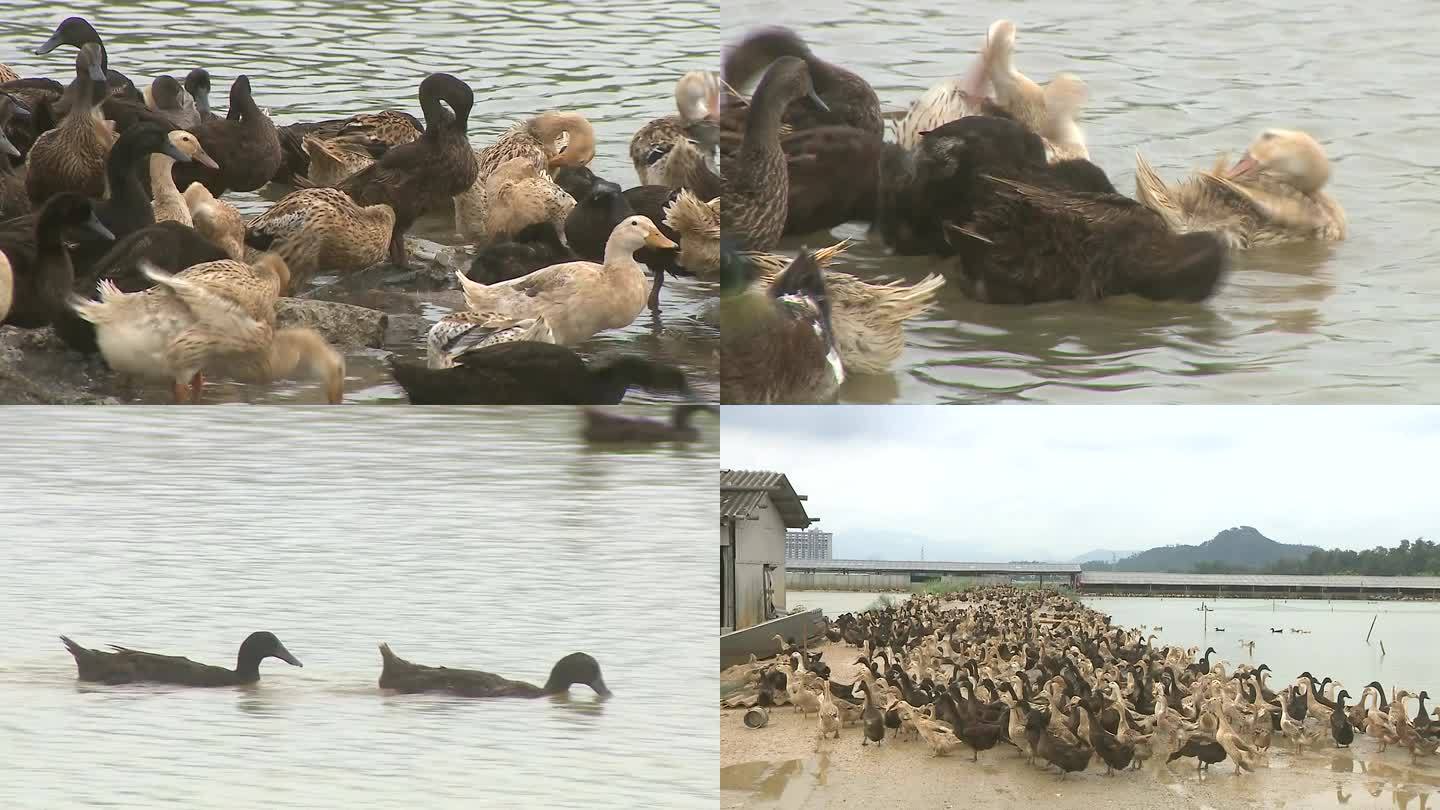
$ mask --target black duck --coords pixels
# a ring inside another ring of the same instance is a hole
[[[473,104],[473,91],[463,82],[450,74],[436,73],[427,77],[419,87],[420,104],[425,115],[425,132],[419,139],[388,150],[380,160],[346,179],[339,187],[362,205],[389,204],[395,212],[396,218],[389,249],[392,263],[402,267],[407,264],[403,236],[422,214],[450,205],[453,197],[473,185],[480,170],[467,136],[468,117]],[[441,102],[450,104],[453,115],[446,111]]]
[[[403,387],[413,404],[618,404],[630,387],[687,395],[691,391],[683,373],[675,367],[631,355],[588,363],[568,347],[532,341],[521,341],[488,346],[459,355],[453,368],[437,369],[389,360],[397,381]]]
[[[717,412],[716,406],[700,404],[680,404],[673,407],[671,419],[667,422],[644,417],[615,414],[591,408],[583,410],[586,424],[582,434],[587,441],[597,443],[632,443],[691,442],[700,440],[700,431],[690,423],[693,416],[702,411]]]
[[[196,662],[184,657],[155,654],[112,645],[115,653],[85,648],[65,636],[59,637],[76,660],[79,680],[118,684],[138,682],[157,682],[202,687],[221,687],[256,683],[259,679],[259,664],[264,658],[274,657],[298,667],[303,666],[271,632],[262,631],[251,634],[240,646],[235,670]]]
[[[603,698],[612,694],[604,682],[598,662],[588,654],[577,652],[565,656],[554,665],[544,686],[536,686],[527,682],[511,680],[490,672],[419,665],[402,659],[383,643],[379,646],[384,664],[378,686],[404,693],[445,692],[465,697],[511,697],[534,698],[567,693],[571,684],[587,685]]]
[[[80,49],[89,44],[95,45],[100,55],[100,65],[109,93],[135,101],[143,101],[143,97],[131,80],[120,72],[110,69],[108,61],[108,55],[102,39],[94,27],[85,19],[78,17],[69,17],[62,21],[48,39],[33,52],[37,55],[43,55],[51,52],[62,44]]]
[[[103,238],[111,238],[111,234],[96,216],[90,200],[78,193],[64,192],[50,198],[36,216],[0,223],[0,247],[10,262],[14,280],[13,301],[4,323],[25,328],[39,328],[48,325],[68,307],[67,300],[74,283],[74,269],[66,245],[66,230],[73,228],[84,228]]]

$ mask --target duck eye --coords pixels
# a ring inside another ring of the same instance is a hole
[[[646,154],[644,159],[647,165],[653,165],[659,161],[673,149],[673,144],[658,144],[650,149]]]
[[[1262,133],[1261,138],[1263,140],[1269,140],[1274,139],[1275,135],[1272,131],[1267,131]]]

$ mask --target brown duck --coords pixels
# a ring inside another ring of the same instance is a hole
[[[589,685],[599,696],[608,697],[611,693],[602,678],[598,662],[588,654],[577,652],[565,656],[554,665],[544,686],[536,686],[527,682],[511,680],[485,671],[418,665],[405,660],[393,653],[386,643],[379,644],[384,668],[379,680],[379,687],[406,693],[427,692],[446,692],[465,697],[514,697],[533,698],[566,693],[572,684]]]
[[[114,653],[85,648],[65,636],[59,637],[76,660],[79,680],[116,684],[139,682],[159,682],[201,687],[232,686],[259,682],[259,663],[265,658],[274,657],[298,667],[303,666],[271,632],[261,631],[251,634],[240,646],[235,670],[196,662],[184,657],[155,654],[113,645]]]
[[[220,166],[216,170],[197,162],[176,165],[173,173],[177,188],[187,189],[192,182],[200,182],[216,197],[228,191],[253,191],[266,185],[276,174],[282,163],[280,143],[274,124],[255,102],[248,77],[240,74],[231,85],[229,115],[235,117],[208,121],[196,127],[193,132],[207,154]]]
[[[714,413],[719,411],[714,405],[687,403],[674,406],[669,422],[650,418],[614,414],[591,408],[584,409],[586,424],[582,435],[587,441],[595,443],[645,443],[697,441],[700,437],[699,429],[690,424],[694,414],[704,411]]]

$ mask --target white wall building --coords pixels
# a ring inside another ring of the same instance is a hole
[[[722,470],[720,491],[721,623],[722,632],[743,629],[785,613],[785,563],[786,529],[806,529],[814,520],[807,515],[802,502],[807,498],[797,494],[784,474],[767,471]]]

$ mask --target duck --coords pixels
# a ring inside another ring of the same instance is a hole
[[[571,653],[556,661],[544,686],[537,686],[526,682],[513,680],[486,671],[418,665],[397,656],[385,642],[379,646],[383,664],[379,687],[403,693],[443,692],[465,697],[483,698],[502,697],[534,698],[565,694],[575,684],[588,686],[602,698],[611,696],[612,692],[604,682],[598,661],[584,652]]]
[[[177,165],[174,170],[176,187],[187,188],[191,183],[200,182],[217,198],[228,191],[254,191],[268,184],[280,167],[282,158],[278,136],[274,123],[255,101],[249,77],[241,74],[231,84],[229,96],[229,117],[202,122],[192,132],[219,168],[213,168],[196,162]]]
[[[146,106],[167,119],[176,129],[185,130],[199,126],[202,122],[201,112],[194,99],[183,84],[170,75],[162,75],[155,78],[144,93]]]
[[[43,55],[51,52],[61,45],[83,49],[92,45],[99,55],[98,63],[107,87],[106,93],[115,95],[135,101],[142,101],[143,97],[130,79],[120,72],[110,69],[108,61],[108,54],[102,38],[92,24],[83,18],[71,16],[62,21],[49,38],[32,52],[36,55]]]
[[[456,311],[443,316],[427,333],[427,369],[443,369],[455,367],[455,358],[467,352],[498,344],[519,341],[554,343],[554,336],[543,316],[528,318],[511,318],[492,312]]]
[[[632,216],[618,224],[608,239],[604,263],[581,261],[551,266],[514,280],[488,285],[473,282],[458,270],[456,274],[470,310],[484,312],[492,311],[512,317],[544,316],[557,342],[564,345],[575,345],[604,330],[622,328],[632,323],[646,305],[648,287],[643,268],[635,261],[634,253],[639,247],[674,248],[676,244],[665,237],[648,217]]]
[[[467,84],[449,73],[433,73],[422,81],[419,90],[420,104],[425,116],[425,132],[419,139],[389,149],[376,163],[346,178],[338,187],[363,206],[385,203],[393,209],[395,216],[389,247],[390,262],[399,267],[407,266],[403,235],[422,214],[441,208],[458,193],[474,185],[479,168],[467,137],[467,122],[474,100],[473,92]],[[454,114],[447,112],[441,102],[449,105]]]
[[[154,222],[174,221],[189,226],[193,221],[189,208],[183,196],[175,184],[172,170],[177,158],[165,150],[150,155],[149,170],[152,195],[152,216]],[[176,129],[167,134],[170,144],[187,158],[210,168],[218,168],[218,163],[211,157],[193,134],[182,129]]]
[[[732,162],[727,161],[722,183],[722,196],[725,201],[725,231],[735,234],[746,249],[760,251],[773,249],[785,231],[788,213],[789,181],[786,157],[780,143],[780,128],[787,104],[805,98],[818,109],[829,110],[815,90],[805,61],[792,56],[784,56],[772,63],[757,87],[745,126],[743,140]]]
[[[563,228],[567,218],[575,206],[575,200],[554,182],[546,170],[527,157],[510,158],[490,172],[484,182],[484,206],[478,208],[472,205],[476,197],[470,194],[457,197],[457,228],[464,238],[480,242],[491,242],[509,239],[530,225],[549,222],[557,232]]]
[[[272,632],[258,631],[249,635],[240,646],[235,669],[199,663],[183,657],[144,652],[124,647],[112,645],[113,652],[85,648],[66,636],[59,637],[76,662],[79,680],[112,684],[144,682],[164,683],[198,687],[219,687],[255,684],[260,680],[259,665],[265,658],[275,658],[296,667],[303,667],[302,663],[292,655]]]
[[[342,190],[331,188],[302,188],[290,193],[266,211],[250,220],[245,228],[245,243],[256,250],[268,250],[274,245],[301,238],[315,239],[317,247],[313,262],[296,262],[291,266],[292,284],[297,288],[320,269],[341,273],[357,271],[385,261],[396,219],[395,211],[386,203],[361,206]]]
[[[1071,74],[1060,74],[1043,88],[1013,66],[1016,26],[1012,21],[998,19],[988,30],[984,57],[990,81],[994,88],[996,105],[1007,112],[1019,123],[1044,138],[1050,160],[1089,157],[1083,134],[1075,120],[1076,115],[1087,99],[1088,91],[1083,81]]]
[[[578,202],[565,221],[564,233],[569,249],[580,259],[593,262],[602,261],[609,238],[620,223],[635,215],[643,216],[657,224],[665,238],[673,242],[680,236],[665,224],[664,209],[676,200],[679,193],[664,186],[643,186],[622,190],[619,185],[596,177],[585,167],[565,167],[556,173],[556,181]],[[654,280],[648,302],[651,311],[657,310],[664,272],[676,273],[677,247],[661,248],[645,246],[636,251],[635,260],[652,270]]]
[[[1044,730],[1039,734],[1034,747],[1036,754],[1059,769],[1060,778],[1064,779],[1069,773],[1084,771],[1095,752],[1085,740],[1077,736],[1072,740],[1067,740],[1048,725],[1050,712],[1046,710],[1033,712],[1031,716],[1046,724],[1042,726]]]
[[[544,404],[598,405],[618,403],[633,386],[656,392],[687,396],[692,392],[683,372],[674,366],[627,354],[588,362],[569,347],[535,341],[510,341],[466,352],[452,358],[453,367],[439,370],[390,358],[391,369],[412,404],[486,404],[499,405]]]
[[[488,207],[486,184],[491,174],[516,157],[530,161],[537,172],[554,172],[563,167],[582,167],[588,165],[595,155],[596,140],[593,126],[585,116],[576,112],[548,111],[519,123],[498,138],[496,142],[475,152],[477,174],[472,183],[455,195],[456,225],[458,231],[466,233],[482,220]]]
[[[349,166],[350,155],[358,157],[363,153],[367,159],[353,165],[356,171],[367,166],[391,148],[418,140],[423,134],[426,126],[411,114],[393,109],[372,113],[362,113],[342,118],[311,122],[297,122],[280,127],[278,131],[284,155],[284,165],[276,180],[311,186],[333,186],[343,179],[330,173],[343,167],[331,165],[323,167],[315,165],[315,161],[326,162],[329,157],[313,152],[311,146],[317,146],[328,153],[332,148],[348,154],[339,158]]]
[[[700,431],[690,423],[694,415],[700,412],[718,413],[718,409],[713,405],[689,403],[674,405],[669,422],[642,417],[610,413],[593,408],[586,408],[583,413],[586,422],[582,435],[588,441],[594,443],[633,443],[692,442],[700,440]]]
[[[559,232],[549,223],[537,223],[521,230],[513,239],[484,246],[479,249],[466,274],[470,280],[484,284],[492,284],[521,277],[538,269],[580,259],[562,240]]]
[[[675,98],[678,115],[662,117],[643,125],[630,140],[629,153],[640,183],[662,185],[676,189],[687,188],[707,199],[719,196],[719,179],[707,159],[714,150],[712,143],[719,139],[703,131],[718,126],[720,99],[720,78],[711,71],[689,71],[676,83]]]
[[[918,146],[924,133],[965,116],[992,114],[1000,108],[986,96],[986,87],[989,80],[990,62],[989,37],[987,32],[985,43],[971,67],[963,77],[943,80],[933,85],[912,102],[896,126],[896,143],[903,149],[913,149]]]
[[[826,401],[835,397],[846,376],[832,325],[831,306],[823,271],[814,254],[805,250],[769,285],[759,283],[755,263],[726,243],[722,243],[721,310],[721,397],[725,404],[758,404]]]
[[[118,237],[123,237],[155,222],[153,205],[142,184],[141,173],[146,173],[153,157],[162,156],[174,163],[188,163],[194,160],[187,144],[197,141],[191,136],[187,138],[184,133],[176,135],[155,124],[146,122],[135,126],[122,133],[109,152],[106,162],[106,173],[109,197],[95,203],[97,217]],[[99,251],[77,249],[77,266],[87,266],[104,254],[106,247]],[[202,149],[195,154],[205,154]]]
[[[1214,293],[1228,269],[1228,252],[1222,239],[1207,233],[1174,234],[1158,214],[1135,201],[1116,193],[1071,191],[1040,158],[1018,162],[1018,170],[1006,171],[1017,162],[990,159],[993,154],[1013,153],[1015,144],[1030,142],[1026,151],[1033,156],[1043,151],[1036,136],[1005,119],[974,115],[945,125],[925,135],[926,149],[956,170],[949,200],[961,216],[946,226],[957,257],[946,267],[948,276],[970,299],[993,304],[1029,304],[1059,300],[1097,301],[1110,296],[1133,294],[1152,300],[1200,302]]]
[[[829,263],[850,245],[849,240],[815,251],[816,259],[825,270],[826,287],[832,310],[832,324],[841,361],[847,373],[887,374],[904,349],[903,323],[924,314],[934,303],[945,278],[931,273],[911,286],[899,281],[872,284],[852,275],[828,269]],[[790,259],[774,254],[756,254],[753,258],[759,268],[761,283],[772,283]]]
[[[99,348],[109,366],[119,373],[170,380],[176,403],[199,403],[206,374],[221,374],[263,383],[301,371],[323,380],[328,401],[335,405],[342,401],[345,364],[342,358],[316,330],[305,328],[275,329],[275,302],[290,280],[286,260],[278,253],[262,255],[253,265],[227,259],[194,266],[174,275],[149,265],[141,269],[156,286],[143,292],[124,293],[109,281],[101,281],[99,302],[75,296],[72,304],[81,317],[95,324]]]
[[[27,167],[19,147],[6,134],[12,123],[33,117],[29,109],[13,95],[0,90],[0,221],[29,214],[34,209],[26,189],[26,179]],[[30,143],[25,143],[27,151]]]
[[[867,81],[853,72],[818,57],[794,30],[779,26],[767,26],[752,30],[725,54],[722,71],[723,82],[731,88],[744,87],[768,65],[773,71],[774,63],[786,59],[796,59],[804,63],[821,103],[808,108],[790,103],[798,99],[789,99],[784,104],[784,121],[797,131],[820,126],[846,126],[861,130],[877,141],[884,137],[884,123],[877,94]],[[746,111],[740,106],[734,110],[743,114],[754,114],[759,94],[758,88],[751,100],[751,109]]]
[[[1209,171],[1199,171],[1179,183],[1168,186],[1137,151],[1137,199],[1156,212],[1178,233],[1213,232],[1222,236],[1230,247],[1240,249],[1300,241],[1340,241],[1346,239],[1347,223],[1343,207],[1324,189],[1331,176],[1331,165],[1320,143],[1304,131],[1273,128],[1261,132],[1238,162],[1225,168],[1223,160]]]
[[[238,261],[245,259],[247,254],[245,242],[246,232],[246,220],[234,206],[224,200],[216,198],[204,184],[196,182],[190,185],[183,194],[185,203],[190,213],[194,229],[208,240],[222,249],[229,258]]]
[[[1355,731],[1348,718],[1344,703],[1349,696],[1348,690],[1341,690],[1335,697],[1336,708],[1332,713],[1330,719],[1330,731],[1337,748],[1344,747],[1348,748],[1353,741]]]
[[[3,252],[0,252],[0,323],[4,323],[12,305],[14,293],[14,277],[10,262]]]
[[[113,130],[101,116],[99,106],[104,97],[104,75],[101,67],[99,47],[92,43],[81,47],[76,60],[76,77],[64,92],[72,111],[56,127],[39,135],[27,155],[26,191],[32,203],[38,206],[55,194],[66,191],[76,192],[98,199],[106,195],[106,158],[115,139]]]
[[[315,187],[336,187],[350,176],[372,165],[376,160],[367,149],[340,139],[328,140],[312,135],[305,135],[302,142],[304,151],[308,158],[306,178],[308,185]]]
[[[711,279],[718,276],[720,264],[720,239],[721,231],[720,198],[716,197],[708,202],[704,202],[688,189],[682,189],[673,201],[664,208],[664,223],[678,235],[679,253],[676,262],[689,272],[702,279]]]
[[[1231,726],[1225,712],[1216,712],[1217,721],[1216,742],[1222,746],[1235,766],[1237,776],[1241,771],[1254,771],[1257,766],[1264,763],[1264,755],[1260,752]]]
[[[91,200],[76,192],[61,192],[49,198],[35,216],[0,224],[0,252],[4,253],[9,263],[13,280],[11,302],[3,323],[23,328],[38,328],[50,325],[63,310],[74,283],[75,271],[66,244],[66,231],[72,229],[84,230],[103,239],[113,239],[113,234],[98,220]]]
[[[820,691],[819,697],[820,705],[817,717],[817,723],[819,731],[819,739],[823,740],[827,737],[839,738],[842,724],[840,710],[830,695],[829,690],[825,689]]]

